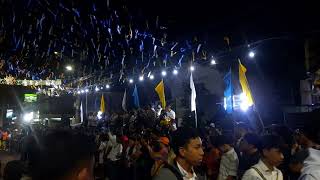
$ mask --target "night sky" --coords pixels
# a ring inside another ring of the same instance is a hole
[[[115,8],[126,4],[135,22],[134,27],[142,29],[146,17],[151,25],[159,15],[160,26],[166,28],[158,34],[152,29],[159,38],[164,31],[168,34],[168,42],[181,42],[192,39],[196,37],[217,60],[221,66],[216,67],[222,74],[228,70],[228,63],[240,57],[249,70],[248,77],[252,84],[252,88],[257,98],[257,102],[265,109],[275,104],[279,105],[273,107],[280,109],[281,104],[294,104],[299,102],[299,80],[305,78],[304,59],[304,38],[312,36],[318,36],[320,29],[318,7],[313,3],[298,3],[291,1],[274,2],[270,1],[219,1],[199,0],[195,1],[179,0],[110,0]],[[28,32],[30,22],[40,21],[43,13],[45,17],[42,30],[33,26],[30,40],[25,44],[39,44],[39,56],[44,51],[44,58],[34,58],[24,57],[27,65],[33,68],[34,72],[38,71],[37,64],[43,65],[44,59],[49,62],[51,69],[58,67],[58,63],[52,63],[60,60],[58,56],[53,55],[54,50],[62,53],[63,45],[65,59],[71,58],[72,62],[77,63],[78,55],[84,51],[88,52],[93,60],[93,65],[83,62],[79,63],[80,70],[85,65],[98,69],[104,65],[104,61],[98,62],[95,53],[99,54],[107,46],[104,38],[109,36],[106,31],[105,35],[102,26],[107,24],[100,23],[101,17],[105,18],[105,14],[115,13],[104,8],[107,0],[86,1],[82,0],[62,0],[58,1],[38,0],[19,1],[1,0],[0,2],[7,5],[0,8],[1,21],[5,24],[6,36],[0,42],[0,53],[8,57],[21,48],[22,43],[12,43],[12,34],[16,36],[16,42],[20,35]],[[103,67],[109,74],[103,76],[110,76],[110,71],[115,74],[121,70],[121,60],[111,58],[109,67]],[[115,42],[108,48],[115,49],[117,58],[122,56],[122,50],[129,52],[129,48],[120,39],[119,43]],[[138,66],[133,63],[135,59],[129,59],[124,73],[130,73],[133,66]],[[255,60],[248,59],[247,54],[249,50],[248,45],[256,52]],[[228,52],[224,37],[228,37],[230,41],[231,52]],[[15,25],[11,26],[8,22],[12,21],[11,12],[15,12]],[[139,44],[134,42],[129,45],[135,48],[137,55],[139,52]],[[70,28],[71,23],[80,22],[80,25],[71,26],[73,32],[66,33]],[[98,35],[97,27],[100,28],[102,40],[98,40]],[[27,17],[29,10],[38,17]],[[55,12],[59,20],[55,23],[52,16]],[[127,33],[128,27],[124,27],[120,35]],[[145,42],[145,49],[154,49]],[[35,9],[26,9],[26,3]],[[105,57],[111,57],[110,53],[104,53]],[[117,21],[116,15],[112,15],[115,23]],[[42,39],[37,36],[43,31]],[[78,72],[77,78],[85,73]],[[98,46],[101,47],[99,52],[95,52]],[[144,68],[144,64],[139,64],[139,68]],[[17,50],[11,47],[18,44]],[[76,56],[70,57],[74,50]],[[11,32],[14,26],[16,34]],[[76,11],[80,11],[80,16],[77,16]],[[29,54],[34,55],[33,48]],[[113,30],[113,35],[116,36],[116,30]],[[85,36],[82,30],[87,30]],[[109,20],[109,16],[105,20],[105,23]],[[5,33],[1,32],[1,39]],[[173,45],[168,43],[168,48]],[[21,26],[22,30],[16,30]],[[220,52],[224,52],[222,58]],[[175,58],[172,62],[177,63]],[[51,5],[46,7],[46,3]],[[267,110],[265,114],[270,114]],[[95,23],[94,18],[98,19]],[[20,25],[20,21],[24,24]]]

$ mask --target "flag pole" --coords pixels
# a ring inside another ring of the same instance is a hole
[[[197,129],[197,122],[198,124],[197,115],[197,110],[195,108],[195,126]]]
[[[246,81],[246,85],[247,83],[248,88],[251,93],[253,104],[253,109],[257,114],[259,121],[259,122],[262,127],[262,131],[264,131],[264,127],[265,129],[263,121],[260,115],[260,113],[255,103],[255,100],[253,95],[249,84],[247,78],[245,79]],[[238,59],[238,60],[240,66],[241,62],[239,58]]]

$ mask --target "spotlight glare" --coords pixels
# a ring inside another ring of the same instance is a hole
[[[85,92],[88,93],[90,91],[87,89],[85,89]]]
[[[97,93],[100,89],[99,90],[98,86],[96,86],[95,90]]]
[[[132,84],[134,82],[133,79],[129,79],[129,83]]]
[[[161,71],[162,76],[166,76],[167,74],[167,72],[163,70],[162,73]]]
[[[107,83],[106,88],[109,89],[110,87],[109,83],[108,85]]]
[[[211,65],[216,65],[216,62],[213,58],[211,61]]]
[[[23,120],[26,122],[30,122],[33,118],[34,113],[32,112],[28,112],[30,113],[25,113],[23,116]]]
[[[150,77],[150,80],[153,80],[154,79],[154,75],[150,75],[149,79]]]
[[[81,91],[79,90],[78,89],[77,94],[81,94]]]
[[[82,90],[81,89],[81,93],[84,93],[86,91]]]

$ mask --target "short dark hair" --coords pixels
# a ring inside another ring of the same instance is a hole
[[[281,136],[273,135],[265,135],[261,137],[261,141],[259,151],[261,152],[265,149],[269,150],[273,148],[279,149],[283,149],[282,148],[284,144],[283,139],[282,140]]]
[[[229,135],[220,135],[218,136],[217,136],[215,144],[216,148],[217,147],[221,146],[225,144],[232,145],[234,142],[233,137]]]
[[[248,144],[250,144],[254,146],[255,148],[259,148],[260,146],[261,141],[260,136],[254,133],[247,133],[243,138],[244,140],[248,142]]]
[[[94,139],[91,137],[78,132],[76,132],[69,130],[54,130],[46,135],[39,143],[40,149],[39,158],[38,162],[35,162],[32,172],[33,179],[38,180],[38,179],[55,180],[65,177],[69,173],[74,170],[80,167],[83,162],[90,161],[91,158],[94,157],[95,147]]]
[[[307,119],[306,119],[304,128],[302,130],[303,133],[307,138],[315,143],[320,144],[320,109],[316,109],[307,115]]]
[[[197,131],[193,128],[181,127],[182,128],[178,128],[174,133],[173,131],[172,137],[171,146],[173,150],[176,155],[179,155],[179,148],[187,146],[189,144],[190,140],[200,137]]]

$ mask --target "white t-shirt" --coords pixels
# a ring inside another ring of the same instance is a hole
[[[239,164],[239,160],[237,154],[234,149],[233,147],[232,149],[222,155],[220,165],[219,171],[218,180],[223,180],[227,179],[228,176],[232,176],[236,177],[237,176],[237,172]]]
[[[172,119],[175,119],[176,117],[176,115],[174,111],[173,110],[169,110],[171,111],[167,112],[167,116]]]
[[[103,164],[104,160],[104,157],[103,159],[107,145],[107,142],[101,142],[101,143],[98,150],[99,150],[99,164]]]

